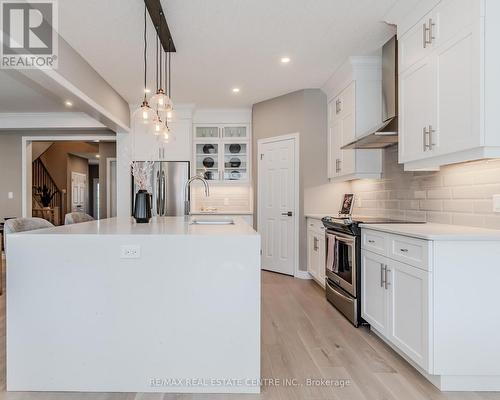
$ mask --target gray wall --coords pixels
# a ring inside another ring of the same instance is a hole
[[[21,154],[21,135],[12,133],[0,133],[0,221],[5,217],[17,217],[21,216],[22,210],[21,193],[22,189],[21,174],[22,167]],[[14,198],[8,200],[8,192],[13,192]]]
[[[325,184],[327,180],[327,158],[326,154],[327,122],[327,102],[326,95],[318,89],[305,89],[258,103],[253,106],[252,119],[253,145],[253,175],[254,202],[257,206],[258,186],[257,163],[257,142],[261,139],[298,132],[300,136],[299,185],[299,265],[300,270],[306,270],[307,255],[306,232],[306,223],[304,215],[304,190],[309,187]],[[254,213],[254,225],[257,226],[257,213]]]
[[[13,216],[20,217],[22,214],[22,200],[21,196],[22,192],[22,136],[43,136],[47,135],[56,136],[63,136],[91,134],[108,135],[110,131],[83,131],[79,130],[65,131],[60,130],[56,132],[52,130],[42,131],[35,132],[31,130],[23,131],[0,131],[0,221],[4,218]],[[11,200],[7,198],[9,192],[14,192],[14,198]]]

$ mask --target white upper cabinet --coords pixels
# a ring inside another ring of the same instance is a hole
[[[328,95],[328,177],[334,181],[342,181],[365,178],[380,178],[382,169],[382,161],[381,150],[342,150],[341,148],[358,138],[364,135],[367,131],[380,123],[382,118],[381,103],[381,66],[379,57],[351,57],[327,83],[323,89]]]
[[[431,10],[425,14],[407,16],[402,24],[398,24],[399,50],[399,74],[400,162],[405,164],[405,170],[435,169],[442,165],[491,157],[500,157],[500,123],[497,115],[500,104],[500,80],[497,75],[500,65],[500,56],[493,43],[497,43],[500,36],[500,2],[492,0],[442,0]]]
[[[202,175],[205,179],[216,182],[225,183],[249,182],[250,178],[250,162],[251,158],[250,149],[250,129],[248,125],[240,124],[217,125],[201,124],[194,127],[194,160],[195,168],[194,173]]]
[[[435,63],[429,58],[424,58],[401,74],[399,78],[400,108],[399,126],[400,131],[399,144],[399,162],[408,162],[422,159],[433,155],[435,144],[431,141],[436,140],[435,132],[436,126],[436,97],[433,89],[435,86]]]

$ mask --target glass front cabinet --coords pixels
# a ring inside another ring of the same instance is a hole
[[[251,158],[250,149],[250,130],[248,125],[240,124],[221,125],[203,124],[194,125],[194,153],[195,173],[201,175],[206,179],[211,181],[223,183],[244,182],[250,181],[250,162]]]

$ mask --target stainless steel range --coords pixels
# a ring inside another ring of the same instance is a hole
[[[337,217],[325,217],[321,220],[326,228],[326,292],[326,299],[341,312],[357,327],[362,322],[361,315],[361,229],[358,224],[393,223],[405,223],[409,222],[390,219],[367,217],[352,217],[345,215]]]

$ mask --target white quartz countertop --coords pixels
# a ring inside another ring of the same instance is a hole
[[[251,215],[254,213],[251,211],[234,211],[230,212],[228,211],[218,210],[216,211],[193,211],[189,214],[192,215]]]
[[[401,235],[429,240],[477,241],[500,240],[500,230],[454,225],[429,223],[419,224],[410,224],[359,224],[363,228],[374,230]]]
[[[330,214],[320,214],[310,213],[306,213],[304,214],[306,218],[309,218],[321,220],[321,219]]]
[[[226,236],[258,235],[258,233],[240,217],[208,216],[203,216],[158,217],[152,218],[149,223],[136,223],[132,217],[113,218],[43,229],[14,234],[13,235],[203,235]],[[193,219],[205,220],[212,219],[220,220],[223,219],[232,219],[235,224],[225,225],[195,225],[192,223]]]

